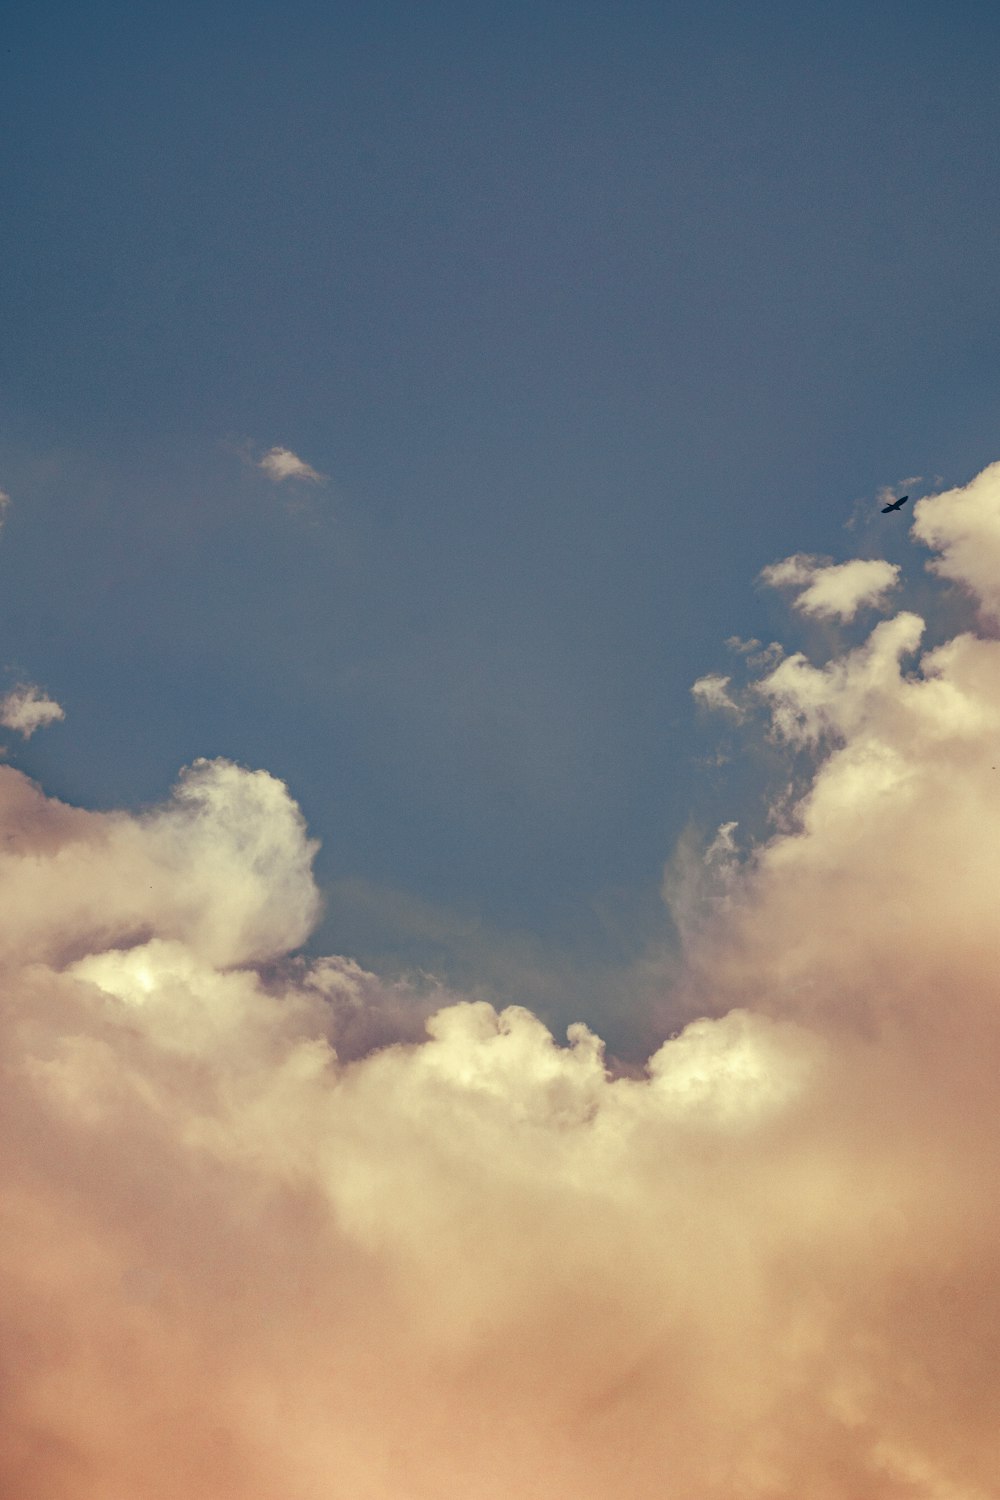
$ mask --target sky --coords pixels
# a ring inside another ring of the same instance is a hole
[[[682,1500],[980,1500],[995,1494],[996,1154],[993,1122],[1000,697],[1000,200],[997,12],[984,5],[306,5],[21,5],[0,47],[4,269],[0,282],[0,959],[4,974],[0,1181],[0,1485],[24,1500],[330,1500],[663,1497],[664,1474]]]
[[[1,60],[4,125],[0,486],[12,497],[0,559],[1,627],[9,683],[38,682],[67,712],[64,723],[9,753],[52,791],[94,808],[152,803],[199,754],[269,769],[290,784],[318,837],[327,915],[319,941],[401,969],[416,967],[570,1010],[583,970],[610,976],[657,935],[662,862],[689,821],[705,832],[754,790],[705,768],[717,750],[690,708],[690,682],[726,665],[726,638],[774,635],[781,620],[754,584],[761,567],[792,553],[846,556],[844,525],[886,485],[965,481],[995,456],[998,354],[996,19],[992,6],[765,6],[351,5],[25,5],[11,19]],[[274,447],[295,454],[324,481],[277,477],[255,466]],[[861,528],[867,550],[894,557],[899,537]]]

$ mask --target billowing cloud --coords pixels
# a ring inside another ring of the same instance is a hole
[[[797,589],[793,604],[799,612],[817,617],[850,621],[863,607],[882,607],[888,593],[898,583],[899,567],[883,560],[853,559],[841,564],[829,564],[810,556],[798,554],[764,568],[761,580],[772,587]]]
[[[20,683],[0,698],[0,724],[19,733],[27,740],[39,728],[64,719],[65,715],[61,706],[36,685]]]
[[[318,483],[324,482],[325,477],[290,450],[276,445],[268,450],[258,462],[257,466],[274,482],[279,483],[290,479]]]
[[[311,845],[298,810],[279,781],[220,761],[195,765],[163,807],[140,814],[83,812],[50,799],[11,767],[0,767],[0,955],[4,976],[0,1108],[0,1492],[20,1497],[305,1500],[315,1497],[636,1500],[990,1500],[996,1492],[996,1331],[1000,1323],[1000,1139],[995,1124],[1000,1035],[996,901],[1000,883],[1000,641],[965,633],[919,656],[923,622],[906,613],[877,625],[866,643],[818,667],[796,653],[765,670],[756,693],[792,754],[815,764],[790,829],[741,852],[728,822],[705,853],[677,862],[671,895],[686,957],[669,1004],[689,1017],[633,1077],[608,1074],[597,1035],[580,1023],[560,1045],[533,1014],[392,985],[343,958],[290,958],[317,916]],[[952,551],[949,575],[984,598],[985,580]]]
[[[934,572],[960,584],[975,597],[986,615],[995,621],[1000,620],[1000,461],[985,469],[964,488],[956,488],[922,500],[915,507],[913,530],[916,536],[939,554],[929,564]]]

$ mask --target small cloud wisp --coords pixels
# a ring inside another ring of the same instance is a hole
[[[268,450],[257,463],[257,467],[261,470],[275,483],[281,483],[288,480],[304,481],[316,484],[324,483],[326,477],[285,447],[275,446]]]
[[[738,717],[743,713],[740,707],[732,697],[729,690],[731,679],[727,674],[709,673],[696,680],[691,687],[691,693],[698,703],[710,710],[727,712]]]
[[[63,708],[35,684],[20,683],[0,698],[0,724],[19,733],[27,740],[38,729],[66,718]]]

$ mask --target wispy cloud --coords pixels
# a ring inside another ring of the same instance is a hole
[[[724,711],[739,716],[742,710],[729,693],[731,678],[725,674],[709,673],[696,680],[691,687],[691,693],[702,706],[711,710]]]
[[[276,483],[292,480],[304,481],[312,483],[323,483],[327,477],[320,473],[288,448],[276,446],[268,450],[257,462],[257,467]]]
[[[896,499],[903,493],[909,493],[922,483],[922,475],[911,475],[898,480],[892,485],[884,484],[877,487],[874,504],[870,495],[858,496],[853,503],[850,516],[844,524],[845,530],[852,531],[862,526],[869,528],[885,525],[880,516],[881,507],[888,502]],[[938,476],[934,483],[942,482]]]
[[[756,638],[743,639],[736,634],[726,639],[725,644],[731,651],[745,658],[747,666],[754,670],[760,670],[774,666],[784,656],[784,649],[780,642],[774,641],[765,646]]]
[[[65,715],[61,706],[36,685],[21,682],[0,699],[0,724],[19,733],[27,740],[38,729],[63,719]]]
[[[905,492],[918,485],[922,482],[922,475],[911,475],[897,481],[895,485],[880,485],[876,493],[877,504],[881,506],[898,498],[901,492]]]

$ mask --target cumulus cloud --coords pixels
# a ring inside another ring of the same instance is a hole
[[[852,620],[861,608],[882,607],[890,590],[899,582],[899,567],[882,560],[853,559],[841,564],[831,564],[805,554],[797,554],[764,568],[760,576],[767,585],[778,588],[788,587],[797,590],[792,606],[805,614],[823,618],[837,618],[845,622]]]
[[[257,466],[274,482],[279,483],[289,479],[320,483],[324,482],[325,477],[290,450],[284,447],[276,446],[268,450],[258,462]]]
[[[938,554],[929,565],[932,571],[963,586],[977,601],[985,614],[994,621],[1000,621],[1000,461],[985,469],[965,487],[952,489],[919,501],[915,508],[913,529],[916,536]]]
[[[1,530],[6,520],[7,515],[11,502],[11,496],[5,491],[0,488],[0,528]]]
[[[756,685],[757,690],[771,705],[773,727],[780,736],[790,741],[815,742],[825,734],[849,734],[873,703],[893,693],[899,679],[901,659],[915,651],[922,637],[924,622],[915,615],[904,612],[890,620],[881,622],[859,648],[835,658],[823,668],[814,667],[800,651],[788,656]]]
[[[36,685],[23,683],[16,686],[0,699],[0,724],[19,733],[27,740],[39,728],[64,719],[65,715],[61,706]]]
[[[608,1074],[599,1038],[581,1022],[561,1045],[529,1011],[406,990],[343,959],[294,956],[318,912],[310,840],[288,790],[270,776],[217,761],[193,766],[165,805],[141,814],[83,812],[55,801],[10,767],[0,767],[0,1062],[0,1492],[21,1497],[302,1500],[331,1493],[385,1500],[405,1497],[688,1500],[987,1500],[996,1493],[996,1340],[1000,1244],[996,894],[1000,887],[1000,642],[966,633],[919,656],[922,622],[908,614],[878,624],[865,644],[817,668],[796,653],[767,670],[758,692],[792,753],[815,761],[792,828],[739,857],[731,822],[674,873],[686,962],[671,1003],[691,1016],[633,1078]],[[953,550],[947,574],[984,597],[985,577]]]

